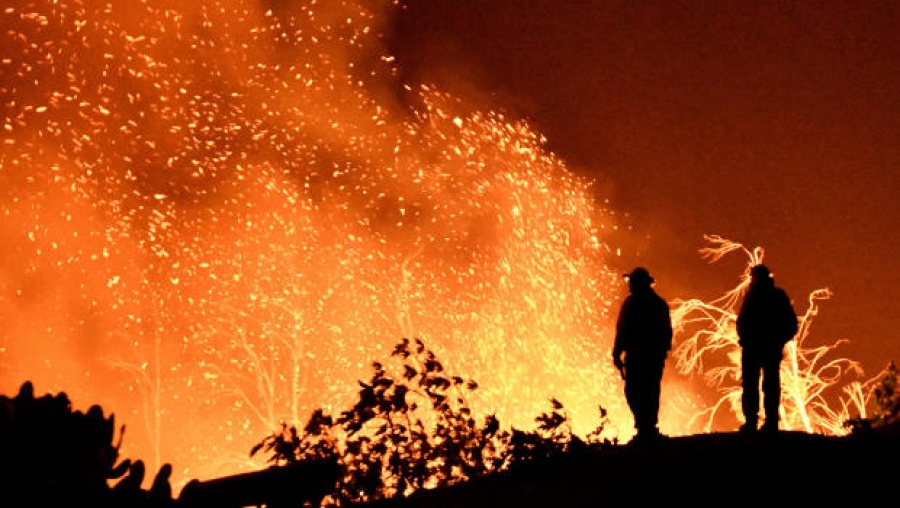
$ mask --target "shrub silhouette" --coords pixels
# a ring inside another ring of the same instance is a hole
[[[314,412],[300,434],[295,427],[286,424],[253,447],[250,453],[269,452],[269,463],[280,465],[306,460],[337,459],[342,468],[342,476],[333,494],[324,500],[323,505],[366,502],[398,496],[405,496],[419,490],[448,486],[480,476],[507,470],[533,461],[549,459],[560,454],[607,443],[599,438],[607,422],[605,411],[600,407],[601,424],[585,441],[573,434],[563,404],[551,398],[551,411],[537,416],[537,431],[503,430],[495,415],[489,415],[480,422],[475,419],[465,396],[479,387],[476,382],[446,373],[442,365],[420,339],[411,340],[404,338],[394,348],[391,357],[400,361],[399,375],[393,377],[382,363],[373,363],[373,375],[367,382],[360,381],[358,399],[353,407],[334,418],[319,409]]]
[[[120,429],[118,442],[114,443],[115,423],[114,415],[105,416],[100,405],[92,405],[86,413],[72,409],[70,400],[65,392],[35,397],[33,384],[26,380],[15,397],[0,396],[0,487],[6,498],[21,500],[35,506],[65,503],[76,505],[82,503],[97,507],[163,507],[173,503],[167,474],[171,467],[164,464],[149,490],[142,490],[145,468],[142,460],[118,460],[124,425]],[[110,487],[111,480],[119,481]]]
[[[876,432],[900,434],[900,386],[898,386],[898,372],[895,364],[892,360],[876,380],[872,392],[875,408],[873,416],[869,418],[859,417],[847,420],[844,425],[850,428],[853,434],[876,431]]]

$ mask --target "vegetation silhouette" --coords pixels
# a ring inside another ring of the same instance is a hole
[[[875,407],[875,411],[871,417],[856,416],[845,421],[844,426],[850,429],[851,433],[857,435],[869,433],[874,431],[895,436],[900,436],[900,386],[898,386],[898,371],[895,363],[891,361],[883,372],[876,379],[872,391]]]
[[[600,438],[609,420],[601,406],[599,426],[583,439],[572,433],[564,406],[552,398],[550,410],[536,417],[536,431],[503,430],[495,417],[487,416],[481,424],[475,420],[464,396],[478,385],[448,373],[420,339],[400,341],[391,355],[401,360],[400,375],[392,377],[387,366],[375,361],[371,379],[361,382],[357,404],[334,419],[319,408],[301,430],[286,424],[253,447],[250,454],[267,453],[270,464],[282,466],[331,458],[337,460],[342,471],[332,494],[324,497],[320,506],[434,507],[487,506],[508,502],[510,506],[546,506],[545,495],[563,496],[563,491],[548,494],[543,491],[577,486],[586,499],[570,506],[591,506],[598,497],[611,502],[693,500],[703,504],[734,493],[729,479],[789,475],[815,483],[822,470],[810,465],[849,458],[856,462],[878,451],[888,453],[897,449],[900,425],[900,400],[896,369],[888,369],[880,379],[872,417],[851,419],[845,424],[853,429],[849,436],[828,436],[790,430],[758,437],[732,433],[715,433],[620,445],[617,440]],[[883,469],[834,468],[846,482],[847,492],[862,489],[857,499],[882,499],[881,491],[863,489],[869,479],[877,483]],[[829,499],[826,488],[822,492],[790,491],[790,499]],[[713,485],[703,492],[685,486],[711,475]],[[763,459],[779,465],[769,472],[755,466]],[[759,499],[777,494],[761,487]],[[535,499],[520,492],[535,488]],[[687,491],[670,491],[680,485]]]
[[[100,507],[177,508],[204,506],[234,506],[238,499],[266,499],[266,506],[488,506],[496,496],[518,496],[520,506],[540,506],[541,496],[561,496],[560,477],[568,488],[580,485],[578,494],[590,500],[571,506],[589,506],[599,496],[608,501],[660,494],[664,489],[637,489],[628,484],[631,470],[669,474],[667,489],[702,474],[684,465],[705,467],[708,473],[734,475],[729,469],[748,457],[777,455],[786,473],[803,475],[817,485],[819,470],[808,465],[835,461],[848,467],[833,468],[858,499],[894,499],[878,479],[893,475],[893,470],[870,462],[878,454],[895,457],[900,436],[900,392],[895,364],[891,362],[872,387],[875,408],[871,416],[846,420],[849,436],[834,437],[787,431],[770,440],[713,434],[668,439],[650,446],[620,446],[616,440],[600,438],[608,421],[601,406],[599,427],[583,439],[573,434],[563,404],[552,399],[550,410],[536,417],[537,431],[503,430],[493,415],[477,423],[464,397],[478,385],[447,373],[421,340],[402,340],[391,355],[400,360],[399,376],[391,376],[388,366],[374,362],[371,380],[360,383],[359,401],[336,419],[317,409],[301,432],[288,424],[253,447],[251,454],[266,452],[272,465],[267,470],[202,482],[212,490],[186,488],[173,500],[168,478],[172,467],[164,463],[146,491],[142,486],[145,472],[144,461],[119,458],[125,426],[116,435],[115,417],[94,404],[86,413],[74,410],[65,392],[35,397],[33,384],[26,380],[15,397],[0,396],[0,485],[4,499],[40,506],[82,504]],[[315,474],[322,461],[339,464],[338,474]],[[729,462],[717,463],[710,450],[721,450]],[[728,485],[722,484],[703,495],[727,493]],[[541,493],[521,494],[523,481]],[[686,498],[684,493],[665,491],[666,499]],[[314,499],[304,493],[314,491],[327,493]],[[295,495],[284,495],[276,490],[293,489]],[[435,494],[445,501],[434,505]]]
[[[582,451],[617,443],[601,437],[608,420],[606,410],[599,406],[600,425],[583,439],[573,433],[565,408],[558,400],[550,399],[551,409],[536,417],[537,430],[503,429],[494,414],[477,421],[465,396],[478,388],[477,383],[448,373],[422,340],[403,338],[394,349],[390,357],[400,360],[399,372],[393,376],[383,363],[373,362],[373,376],[366,382],[360,381],[358,402],[335,419],[320,409],[315,411],[301,431],[286,424],[254,446],[249,454],[267,453],[269,464],[284,465],[313,460],[337,459],[343,471],[333,493],[322,504],[338,506],[370,502],[458,484],[476,478]]]
[[[150,490],[142,489],[146,465],[140,460],[120,459],[119,452],[125,428],[121,426],[115,442],[115,415],[106,416],[99,405],[92,405],[86,413],[73,409],[69,397],[65,392],[35,396],[33,383],[25,380],[15,397],[0,395],[0,490],[6,499],[14,499],[31,506],[84,505],[99,507],[132,507],[161,508],[175,505],[167,479],[172,466],[163,465]]]

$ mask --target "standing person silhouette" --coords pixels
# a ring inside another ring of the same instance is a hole
[[[633,415],[636,432],[635,441],[652,440],[659,437],[658,418],[662,377],[666,358],[671,348],[673,335],[669,304],[655,292],[652,286],[655,281],[644,267],[636,267],[626,276],[630,293],[623,302],[618,315],[614,345],[612,353],[614,364],[619,371],[625,383],[624,391],[626,400]]]
[[[767,432],[778,432],[781,391],[780,370],[784,345],[794,337],[798,330],[798,319],[787,293],[775,285],[774,278],[768,267],[761,263],[750,268],[751,281],[736,320],[737,331],[742,352],[742,410],[745,421],[740,430],[744,432],[756,432],[758,423],[760,402],[759,397],[760,373],[762,377],[763,402],[765,415],[763,430]]]

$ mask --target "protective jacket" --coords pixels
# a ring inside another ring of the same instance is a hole
[[[798,319],[788,296],[785,291],[768,281],[751,284],[738,315],[736,324],[740,345],[745,348],[757,348],[766,349],[783,347],[785,343],[792,339],[798,330]]]
[[[672,345],[672,338],[673,334],[668,303],[651,288],[645,288],[640,291],[628,295],[624,301],[618,317],[613,353],[614,357],[618,358],[621,352],[625,352],[625,364],[632,363],[644,360],[656,362],[665,359]]]

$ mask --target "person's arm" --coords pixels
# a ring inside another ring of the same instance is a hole
[[[664,312],[663,315],[663,336],[665,352],[667,354],[671,350],[673,335],[674,336],[671,319],[671,311],[668,303],[661,299],[663,303],[662,307]]]
[[[784,342],[791,340],[796,334],[799,328],[798,318],[789,297],[785,291],[781,290],[780,292],[781,306],[783,307],[784,325],[784,333],[785,335]]]
[[[630,301],[627,297],[620,310],[617,320],[616,327],[616,331],[612,353],[613,361],[614,365],[619,372],[624,381],[625,378],[624,362],[622,356],[625,351],[627,338],[627,316],[630,306]]]

